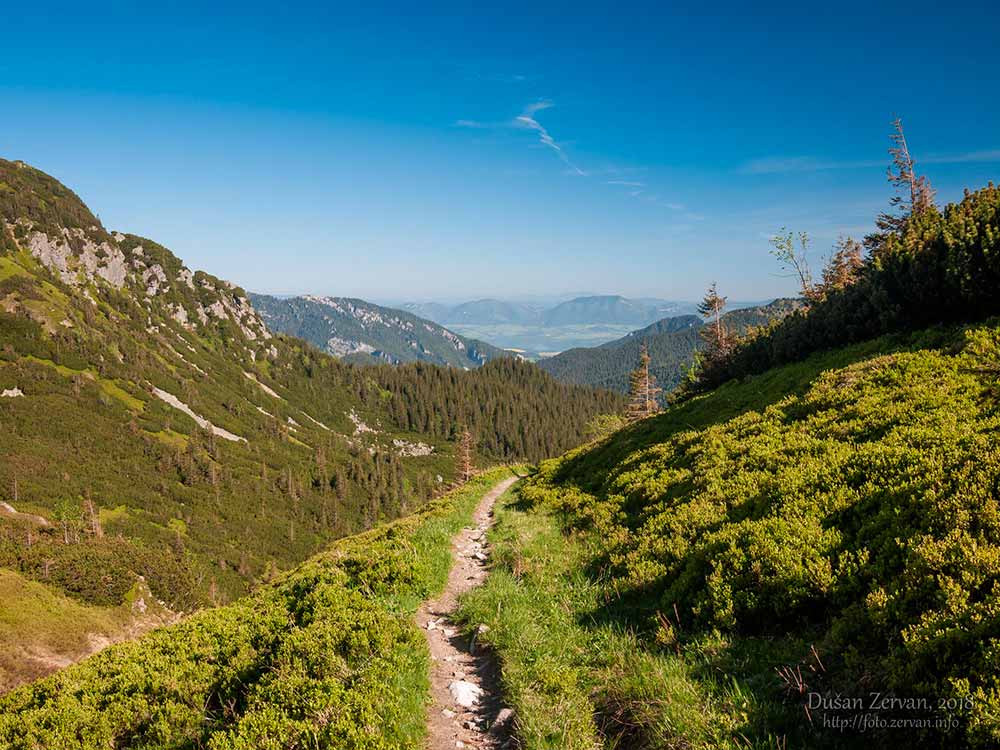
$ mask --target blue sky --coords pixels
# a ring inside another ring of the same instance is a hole
[[[823,4],[714,4],[705,12],[659,4],[377,4],[225,4],[158,7],[113,2],[87,6],[69,4],[5,14],[0,69],[0,157],[24,159],[67,182],[110,227],[149,236],[172,248],[184,261],[261,292],[321,292],[381,299],[463,298],[589,291],[692,300],[715,278],[732,299],[758,299],[792,291],[767,254],[767,237],[783,225],[813,235],[817,265],[839,233],[863,234],[891,195],[884,178],[889,120],[900,113],[918,163],[947,202],[1000,176],[1000,12],[994,4],[854,3]]]

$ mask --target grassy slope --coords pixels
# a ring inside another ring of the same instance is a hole
[[[36,678],[89,652],[93,646],[87,636],[111,638],[122,632],[129,619],[128,607],[98,607],[81,604],[39,583],[28,580],[14,572],[0,569],[0,600],[5,604],[0,611],[0,642],[11,645],[0,654],[0,694],[25,681]]]
[[[786,737],[792,746],[885,745],[902,738],[927,745],[991,747],[1000,739],[996,645],[1000,640],[1000,516],[995,493],[999,477],[997,379],[1000,362],[1000,330],[990,325],[962,331],[932,331],[909,338],[884,339],[813,357],[686,402],[604,441],[548,463],[524,491],[525,504],[504,510],[496,533],[501,552],[497,573],[465,605],[469,620],[486,622],[504,663],[505,676],[529,748],[612,746],[688,747],[771,746]],[[943,737],[932,732],[877,733],[851,737],[809,726],[797,697],[788,695],[774,669],[787,665],[803,670],[809,690],[864,696],[869,689],[954,701],[959,728]]]
[[[333,747],[342,748],[418,748],[423,736],[427,670],[425,642],[411,619],[419,602],[443,588],[450,567],[450,537],[468,521],[481,494],[510,473],[497,468],[406,518],[340,541],[281,578],[233,604],[194,615],[182,623],[155,631],[134,642],[114,646],[41,682],[21,688],[0,699],[0,746],[14,748],[105,748],[111,746],[241,748]]]
[[[145,573],[159,596],[184,609],[209,600],[209,587],[222,601],[245,592],[247,584],[273,566],[284,568],[307,557],[335,537],[357,531],[374,517],[391,518],[426,498],[425,487],[435,475],[451,476],[446,442],[385,428],[384,408],[360,401],[339,364],[294,339],[271,338],[277,357],[250,359],[245,339],[227,321],[186,330],[162,311],[175,300],[151,300],[152,310],[137,312],[129,295],[91,288],[97,306],[81,300],[78,293],[51,278],[27,252],[0,255],[0,300],[37,311],[32,318],[0,312],[0,385],[23,390],[23,398],[0,399],[0,420],[6,437],[0,444],[0,497],[23,510],[53,519],[67,500],[78,518],[87,495],[100,510],[120,508],[107,525],[106,539],[122,534],[136,549],[104,550],[106,557],[160,557]],[[435,454],[402,460],[406,491],[371,512],[367,506],[375,491],[365,484],[369,476],[386,485],[384,471],[369,467],[365,448],[356,462],[350,442],[379,442],[382,455],[391,455],[393,438],[431,441]],[[26,550],[22,535],[0,518],[0,562],[35,578],[39,550]],[[192,419],[151,395],[152,385],[176,395],[200,415],[247,440],[236,444],[207,434]],[[56,560],[54,581],[85,575],[55,543],[43,552]],[[347,413],[352,410],[385,433],[357,439]],[[173,569],[176,556],[195,580],[165,579],[149,573]],[[90,603],[111,604],[89,586],[65,589]],[[116,595],[132,586],[126,574],[116,582]],[[341,488],[328,485],[339,468],[346,480]],[[278,395],[272,395],[243,374],[250,372]],[[213,296],[199,285],[194,293],[177,283],[186,293]],[[199,274],[198,280],[224,288],[219,281]],[[164,263],[169,265],[167,251],[159,249]],[[143,240],[149,257],[155,247]]]

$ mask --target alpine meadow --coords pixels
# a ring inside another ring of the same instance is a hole
[[[1000,132],[1000,102],[985,84],[999,76],[1000,12],[980,5],[937,11],[898,4],[827,9],[727,4],[707,12],[658,4],[337,7],[302,1],[275,15],[273,7],[26,7],[8,14],[0,91],[0,533],[0,750],[827,750],[1000,748]]]

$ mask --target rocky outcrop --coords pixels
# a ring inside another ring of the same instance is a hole
[[[426,456],[433,453],[433,447],[422,442],[412,442],[402,439],[393,439],[393,445],[397,450],[399,456],[404,457],[411,457]]]
[[[81,228],[63,228],[57,232],[39,230],[31,220],[21,218],[5,225],[13,237],[15,228],[19,229],[23,238],[20,244],[41,264],[69,286],[83,289],[84,296],[94,302],[87,286],[107,284],[118,290],[130,284],[152,312],[151,301],[168,293],[176,286],[182,300],[167,304],[167,316],[189,331],[199,323],[206,326],[212,321],[231,321],[250,342],[266,341],[272,337],[266,325],[243,292],[231,283],[202,275],[196,286],[194,273],[182,265],[174,272],[180,262],[160,246],[147,247],[135,237],[117,232],[100,241],[100,227],[89,233]]]

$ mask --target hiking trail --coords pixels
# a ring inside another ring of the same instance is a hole
[[[454,537],[452,544],[453,564],[446,587],[438,598],[424,603],[416,615],[416,621],[427,637],[431,658],[430,678],[432,703],[428,710],[428,749],[433,750],[453,750],[457,748],[502,749],[509,745],[513,712],[503,706],[499,684],[499,670],[491,653],[475,643],[478,632],[468,637],[452,622],[459,596],[482,583],[486,576],[487,546],[485,536],[493,521],[492,508],[498,498],[518,480],[513,477],[499,483],[483,496],[474,513],[472,526],[465,528]]]

